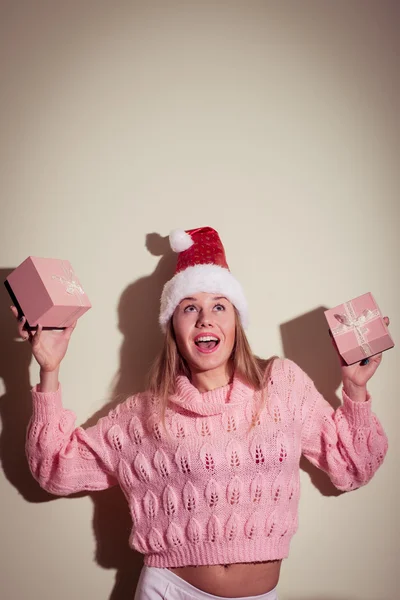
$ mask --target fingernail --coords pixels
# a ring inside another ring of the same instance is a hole
[[[24,316],[21,316],[19,319],[20,323],[21,322],[24,320]]]
[[[360,364],[362,366],[364,366],[368,364],[369,363],[369,359],[367,358],[365,359],[363,359]]]

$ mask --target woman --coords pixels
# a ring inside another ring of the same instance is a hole
[[[41,330],[27,335],[20,322],[20,335],[31,341],[33,353],[40,366],[40,384],[32,389],[33,407],[26,447],[31,471],[42,487],[54,494],[63,495],[84,490],[102,490],[118,482],[127,498],[133,522],[130,546],[145,555],[135,600],[215,597],[276,599],[281,561],[288,556],[290,541],[296,531],[299,494],[299,460],[303,453],[313,464],[327,472],[337,489],[351,491],[367,483],[381,464],[387,451],[387,439],[376,416],[371,411],[371,400],[365,386],[381,361],[380,355],[353,366],[342,365],[343,403],[335,412],[318,392],[310,378],[292,361],[275,358],[261,362],[251,352],[243,329],[247,321],[247,306],[243,291],[228,269],[223,247],[215,229],[202,228],[188,232],[176,231],[170,237],[172,248],[179,253],[176,275],[165,285],[161,300],[160,323],[165,333],[165,346],[151,374],[149,391],[128,398],[90,429],[75,428],[75,415],[62,407],[58,375],[59,365],[65,354],[74,326],[61,333]]]

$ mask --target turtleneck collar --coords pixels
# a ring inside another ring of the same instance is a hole
[[[243,399],[252,395],[254,391],[251,387],[245,384],[235,376],[230,384],[213,390],[201,393],[189,380],[186,376],[180,375],[177,380],[176,393],[169,398],[169,401],[195,414],[205,416],[220,414],[228,407],[243,404]]]

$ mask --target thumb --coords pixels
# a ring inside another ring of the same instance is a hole
[[[76,326],[77,322],[78,321],[74,321],[71,325],[65,328],[64,333],[64,337],[68,340],[69,340]]]
[[[43,326],[40,324],[37,325],[37,329],[32,335],[32,345],[33,347],[37,347],[39,345],[41,338],[43,330]]]

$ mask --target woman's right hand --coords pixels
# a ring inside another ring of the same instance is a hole
[[[71,335],[74,330],[76,325],[76,321],[70,326],[62,330],[43,330],[39,324],[37,330],[29,331],[23,329],[27,318],[23,317],[18,322],[18,330],[19,334],[24,341],[29,340],[32,347],[32,352],[34,356],[41,368],[42,372],[51,372],[57,370],[66,353]],[[18,319],[18,310],[13,306],[10,307],[15,317]]]

